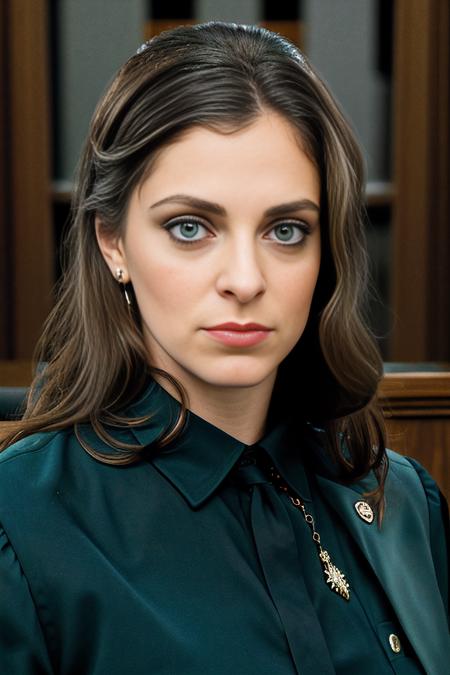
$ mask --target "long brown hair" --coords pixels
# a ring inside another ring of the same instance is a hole
[[[368,286],[368,265],[364,234],[364,171],[360,151],[348,123],[324,83],[295,45],[281,36],[260,27],[217,22],[210,22],[167,30],[148,42],[122,66],[95,110],[79,166],[71,227],[65,245],[62,275],[55,306],[46,323],[36,351],[36,360],[48,364],[32,385],[23,419],[2,426],[2,448],[36,431],[54,430],[89,421],[98,434],[118,451],[106,457],[84,443],[83,447],[99,460],[114,463],[138,462],[141,448],[121,443],[106,432],[105,426],[140,424],[143,420],[124,419],[119,412],[142,392],[150,375],[157,370],[149,365],[138,314],[129,315],[118,284],[113,280],[96,242],[94,220],[97,215],[108,230],[118,232],[124,225],[130,195],[148,173],[159,152],[196,124],[227,134],[245,127],[264,111],[276,111],[292,124],[321,174],[322,253],[321,268],[308,323],[301,339],[279,368],[272,400],[276,408],[302,412],[301,416],[324,428],[328,439],[327,450],[341,470],[344,480],[353,481],[374,469],[380,485],[372,498],[381,506],[387,465],[382,418],[374,398],[382,372],[381,356],[363,314]],[[159,447],[175,436],[184,422],[188,398],[184,389],[167,373],[158,372],[178,387],[182,403],[180,417],[174,428],[159,441]]]

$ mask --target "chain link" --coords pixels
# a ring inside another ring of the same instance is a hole
[[[315,528],[315,524],[313,516],[307,512],[304,504],[300,497],[292,492],[287,485],[283,482],[280,474],[278,474],[274,466],[270,466],[269,471],[271,480],[277,488],[286,493],[294,507],[300,510],[312,533],[312,538],[316,545],[324,573],[326,581],[330,589],[334,591],[346,600],[350,600],[350,588],[345,576],[332,562],[329,553],[322,548],[320,535]]]

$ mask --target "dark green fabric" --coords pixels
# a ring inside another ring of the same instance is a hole
[[[362,522],[353,506],[368,482],[347,488],[336,482],[325,460],[319,462],[321,434],[305,426],[295,438],[286,423],[276,423],[256,445],[247,446],[192,413],[180,438],[156,453],[153,443],[176,416],[179,404],[154,382],[141,401],[127,411],[133,416],[155,411],[150,423],[133,430],[114,431],[121,440],[149,446],[146,458],[134,466],[113,466],[98,462],[83,450],[72,430],[37,434],[12,446],[0,456],[0,671],[2,675],[70,674],[97,675],[295,675],[354,675],[415,674],[448,675],[449,643],[442,592],[448,588],[447,555],[437,486],[421,467],[422,479],[410,462],[392,453],[387,491],[388,509],[383,528]],[[310,532],[300,511],[268,479],[267,467],[273,464],[286,481],[303,499],[335,564],[346,574],[352,590],[348,603],[327,586]],[[403,589],[413,595],[423,585],[427,613],[411,620]],[[103,452],[113,452],[86,425],[81,431],[82,438]],[[398,634],[403,646],[399,655],[389,648],[389,634]],[[409,514],[409,499],[418,507]]]

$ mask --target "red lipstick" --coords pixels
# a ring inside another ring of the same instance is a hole
[[[233,322],[228,322],[205,329],[208,334],[214,339],[229,346],[242,347],[252,346],[260,343],[268,337],[272,329],[257,323],[252,323],[240,324]]]
[[[233,322],[229,322],[221,324],[209,328],[206,330],[218,330],[241,331],[245,332],[248,331],[256,331],[264,330],[267,331],[271,329],[263,325],[256,323],[251,323],[241,324]]]

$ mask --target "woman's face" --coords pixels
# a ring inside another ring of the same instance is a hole
[[[230,135],[221,134],[200,127],[190,129],[181,139],[164,148],[147,178],[132,194],[123,235],[114,241],[107,240],[97,226],[100,246],[113,274],[121,267],[124,280],[132,283],[140,312],[150,363],[171,373],[189,389],[196,385],[220,387],[248,387],[274,381],[278,365],[293,348],[304,331],[320,266],[320,179],[316,167],[300,147],[288,122],[275,113],[261,115],[251,126]],[[263,328],[238,331],[228,327],[211,332],[213,327],[230,323],[240,328],[246,324],[257,324]]]

